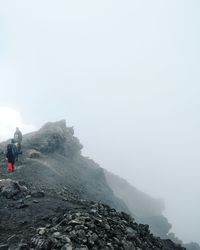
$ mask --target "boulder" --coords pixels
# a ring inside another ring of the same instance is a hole
[[[27,157],[32,158],[40,158],[41,157],[41,153],[38,151],[34,149],[31,149],[27,151]]]
[[[0,179],[0,196],[2,196],[8,199],[11,199],[16,198],[14,199],[20,198],[28,194],[28,192],[29,192],[27,187],[23,185],[19,185],[21,184],[17,181],[16,181],[9,179]]]
[[[7,199],[11,199],[12,198],[18,194],[19,194],[21,190],[20,191],[20,187],[18,183],[19,182],[14,181],[10,179],[3,179],[1,180],[0,181],[0,195],[1,195],[7,198]]]

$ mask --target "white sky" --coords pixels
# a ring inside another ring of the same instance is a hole
[[[200,0],[170,0],[165,1],[155,0],[99,1],[52,1],[0,0],[0,124],[0,139],[8,135],[18,122],[24,131],[29,131],[34,127],[39,128],[45,121],[53,121],[66,118],[68,125],[74,125],[76,134],[85,147],[84,152],[107,169],[125,178],[137,187],[157,197],[163,197],[166,201],[166,214],[173,225],[173,231],[183,240],[200,242],[199,235],[200,188],[199,175],[200,156],[199,152],[200,146],[199,86],[200,46]],[[5,106],[12,109],[5,114]]]
[[[29,132],[34,130],[35,128],[33,125],[24,123],[23,121],[20,113],[14,109],[9,107],[0,107],[0,141],[6,140],[10,138],[13,138],[16,127],[20,127],[21,130],[23,130],[23,133]]]

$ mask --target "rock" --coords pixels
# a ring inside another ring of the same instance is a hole
[[[91,208],[90,213],[95,214],[97,213],[97,210],[96,209],[92,209]]]
[[[18,182],[14,181],[10,179],[4,179],[0,180],[0,194],[8,199],[10,199],[14,197],[15,196],[20,193],[20,189],[21,190],[19,185]]]
[[[71,220],[69,223],[69,225],[81,225],[83,223],[81,221],[77,220]]]
[[[15,244],[20,242],[20,237],[16,235],[14,235],[10,236],[7,240],[7,244],[10,245]]]
[[[80,246],[82,247],[77,247],[73,250],[88,250],[88,247],[86,246]]]
[[[63,202],[64,201],[68,201],[68,198],[64,197],[62,197]]]
[[[41,198],[45,196],[45,193],[42,191],[35,191],[31,193],[31,196],[35,198]]]
[[[27,157],[32,158],[40,158],[41,157],[41,153],[38,151],[34,149],[29,149],[31,150],[27,150]]]
[[[153,249],[157,250],[161,249],[170,250],[184,250],[170,241],[162,240],[153,236],[149,231],[148,226],[144,225],[139,225],[131,219],[131,217],[124,213],[120,213],[115,210],[110,208],[106,205],[96,203],[98,204],[92,204],[92,207],[86,207],[79,212],[71,210],[66,213],[63,212],[63,215],[52,220],[52,224],[47,226],[49,228],[40,228],[37,230],[38,234],[35,238],[33,249],[38,249],[38,242],[42,242],[43,248],[39,249],[48,249],[43,246],[46,246],[52,242],[53,246],[58,249],[67,250],[75,249],[78,250],[89,250],[87,249],[96,250],[113,250],[117,249],[130,250],[139,250],[144,249],[148,250]],[[96,208],[96,213],[91,213],[91,209]]]
[[[1,244],[0,246],[0,250],[8,250],[9,249],[9,245],[5,244]]]
[[[52,122],[46,123],[39,131],[32,133],[23,138],[23,146],[24,148],[29,150],[31,147],[31,152],[29,152],[29,157],[30,155],[32,158],[36,158],[41,155],[37,153],[49,153],[58,152],[69,157],[72,157],[80,154],[80,150],[81,150],[83,146],[82,146],[77,138],[73,136],[74,133],[73,128],[67,127],[66,128],[66,123],[63,119],[61,121],[53,123]]]
[[[61,233],[59,232],[54,232],[52,236],[56,238],[59,238],[61,235]]]
[[[16,205],[16,208],[19,209],[30,207],[28,206],[30,205],[23,203]]]
[[[65,235],[62,235],[60,238],[60,239],[62,242],[63,243],[68,243],[69,244],[70,243],[71,245],[71,241],[70,238]]]
[[[98,235],[95,233],[93,233],[88,239],[88,243],[93,246],[98,239]]]
[[[130,237],[130,239],[136,236],[137,233],[138,232],[130,227],[129,226],[126,230],[126,232],[129,239]]]
[[[46,232],[46,228],[44,227],[40,227],[42,228],[38,228],[38,230],[37,230],[39,235],[44,235]]]
[[[64,245],[61,249],[62,250],[72,250],[73,248],[72,249],[72,244],[70,243],[68,243]]]
[[[28,193],[28,188],[24,185],[19,185],[20,191],[24,193],[24,194]]]
[[[105,224],[104,226],[106,230],[110,230],[110,228],[109,224]]]
[[[29,244],[21,243],[20,243],[17,248],[16,250],[29,250],[30,249],[28,245]]]
[[[39,201],[37,200],[33,200],[33,203],[39,203]]]
[[[24,225],[28,223],[29,221],[25,219],[19,221],[19,225]]]

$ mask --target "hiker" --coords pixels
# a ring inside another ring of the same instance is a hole
[[[14,134],[14,144],[15,142],[18,150],[18,154],[21,154],[22,153],[21,148],[22,136],[22,132],[18,129],[20,128],[16,127],[16,130]]]
[[[14,139],[12,139],[10,144],[7,145],[7,150],[6,157],[8,161],[7,169],[10,173],[11,170],[13,172],[15,169],[15,161],[18,156],[18,151],[16,146],[14,142],[15,142]]]

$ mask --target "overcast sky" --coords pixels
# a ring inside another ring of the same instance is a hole
[[[173,225],[173,230],[183,241],[199,241],[200,208],[200,134],[199,130],[200,124],[199,108],[200,78],[200,0],[150,0],[135,0],[119,1],[115,0],[85,1],[20,0],[16,1],[0,0],[0,140],[13,133],[12,129],[18,124],[24,132],[39,128],[44,122],[66,119],[68,125],[75,127],[75,132],[84,146],[83,154],[91,157],[105,168],[125,178],[135,186],[155,197],[164,198],[166,203],[166,214]]]

